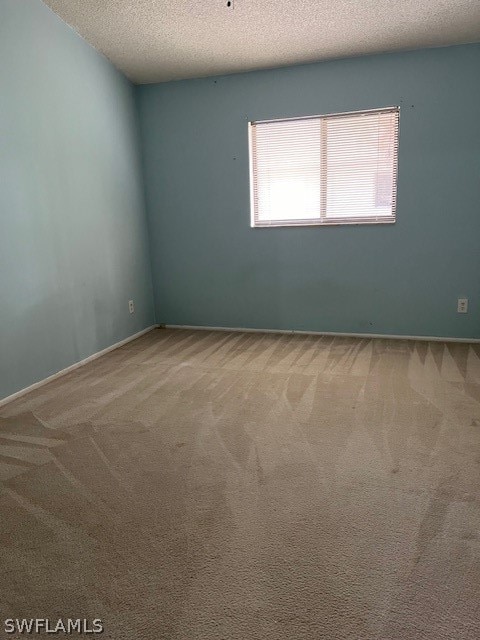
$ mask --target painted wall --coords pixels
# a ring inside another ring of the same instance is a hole
[[[142,131],[157,320],[162,323],[464,337],[480,338],[480,44],[442,49],[360,58],[237,75],[137,87]],[[247,120],[339,112],[400,104],[401,108],[397,223],[393,225],[300,228],[250,229]],[[469,297],[471,309],[467,315],[456,314],[457,297]]]
[[[151,285],[138,133],[133,86],[39,0],[0,0],[0,399],[153,324]],[[128,299],[135,299],[136,314],[128,313]]]

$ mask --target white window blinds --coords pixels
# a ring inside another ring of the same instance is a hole
[[[379,110],[302,118],[253,122],[249,124],[252,226],[287,226],[329,224],[395,222],[399,108],[387,108]]]

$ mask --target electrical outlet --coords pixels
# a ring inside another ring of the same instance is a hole
[[[457,312],[460,313],[467,313],[468,311],[468,299],[466,298],[459,298],[457,304]]]
[[[129,313],[132,314],[135,312],[134,302],[133,300],[129,300],[128,303]]]

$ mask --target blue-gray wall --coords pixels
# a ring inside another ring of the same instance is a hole
[[[39,0],[0,0],[0,399],[153,324],[153,311],[138,133],[133,86]],[[135,299],[136,314],[128,313],[128,299]]]
[[[472,45],[408,53],[376,56],[260,72],[139,87],[136,91],[141,118],[157,320],[162,323],[441,336],[480,337],[480,45]],[[247,120],[355,110],[392,105],[401,105],[397,224],[393,225],[300,228],[250,229]],[[470,298],[469,314],[456,314],[457,297]]]

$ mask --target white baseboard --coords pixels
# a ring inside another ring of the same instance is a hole
[[[293,330],[262,329],[254,328],[226,327],[207,326],[166,324],[158,326],[162,327],[176,329],[201,330],[231,332],[264,333],[284,334],[293,335],[310,335],[340,337],[369,338],[384,339],[391,339],[421,341],[428,341],[470,343],[480,343],[480,339],[476,338],[462,338],[450,337],[428,336],[395,335],[389,334],[357,333],[328,332]]]
[[[67,374],[106,354],[134,340],[158,327],[158,325],[152,325],[102,350],[91,355],[86,358],[67,367],[54,374],[12,394],[0,400],[0,407],[1,407],[25,395],[30,392],[43,386],[54,380]]]

